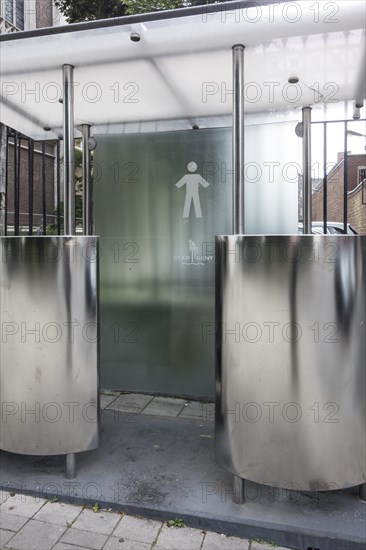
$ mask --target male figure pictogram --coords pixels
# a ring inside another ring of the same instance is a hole
[[[175,186],[179,189],[186,185],[186,194],[184,207],[183,214],[183,218],[187,218],[189,217],[192,201],[194,207],[196,218],[202,218],[202,214],[200,202],[199,191],[199,186],[202,185],[202,187],[207,188],[210,184],[200,175],[195,173],[197,169],[197,165],[193,160],[187,164],[187,168],[190,173],[183,176]]]

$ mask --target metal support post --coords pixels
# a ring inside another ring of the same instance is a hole
[[[34,191],[34,142],[30,137],[28,140],[28,235],[33,235],[33,213]]]
[[[66,64],[63,67],[63,121],[64,143],[64,235],[75,235],[75,162],[74,139],[74,95],[73,66]]]
[[[245,480],[242,478],[234,474],[233,479],[233,502],[237,504],[243,504],[245,501]]]
[[[364,483],[359,486],[359,497],[362,502],[366,503],[366,483]]]
[[[66,455],[66,478],[69,479],[74,479],[76,476],[76,455],[75,453],[71,453]]]
[[[243,234],[245,231],[245,223],[244,194],[245,190],[244,183],[244,52],[245,46],[236,44],[233,48],[233,139],[233,169],[234,173],[233,188],[233,234]]]
[[[63,66],[63,115],[64,149],[64,235],[75,235],[76,226],[75,213],[75,160],[74,137],[74,95],[73,66],[67,64]],[[66,454],[66,479],[74,479],[76,475],[76,456],[74,453]]]
[[[233,234],[244,234],[245,230],[245,220],[244,195],[245,191],[244,182],[244,51],[245,47],[241,44],[233,45],[233,120],[232,124],[233,128],[232,142],[233,150],[233,201],[232,205],[233,211]],[[245,497],[244,493],[245,487],[244,479],[234,475],[233,480],[233,501],[238,504],[244,503]]]
[[[86,124],[81,126],[82,136],[82,173],[83,195],[83,235],[92,235],[92,200],[91,177],[91,155],[89,146],[90,132],[90,126]]]
[[[55,158],[56,166],[56,208],[57,216],[56,221],[57,231],[57,235],[61,235],[61,213],[60,209],[61,201],[61,176],[60,171],[61,173],[60,166],[60,152],[61,148],[60,141],[59,139],[56,144],[56,160]]]
[[[47,231],[47,216],[46,193],[46,142],[42,140],[42,226],[41,230],[43,235],[46,235]]]
[[[20,148],[21,138],[16,130],[14,130],[14,149],[14,174],[13,178],[14,186],[14,191],[13,204],[14,212],[13,216],[14,230],[14,235],[19,236],[20,223],[19,222],[20,198],[20,158],[21,146]]]
[[[7,136],[8,128],[4,125],[0,123],[0,236],[6,235],[6,225],[5,221],[6,217],[6,195],[7,189],[8,167],[8,141]]]
[[[304,107],[302,110],[303,138],[303,234],[312,234],[311,224],[312,220],[312,193],[311,170],[311,107]]]
[[[343,215],[344,229],[344,233],[347,234],[348,212],[348,180],[349,172],[348,149],[348,125],[346,120],[344,123],[344,145],[343,168]]]

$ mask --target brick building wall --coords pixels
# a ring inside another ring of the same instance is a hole
[[[359,181],[359,169],[366,166],[366,154],[361,154],[357,155],[348,155],[348,221],[360,234],[366,234],[366,205],[362,203],[362,186]],[[343,153],[338,155],[338,162],[328,175],[327,190],[327,199],[328,221],[332,221],[343,222],[344,216],[343,200],[344,194],[344,164]],[[315,221],[323,221],[323,188],[321,185],[318,190],[313,192],[312,201],[312,219]],[[366,194],[364,189],[364,194],[366,199]]]
[[[348,216],[349,224],[350,222],[360,234],[366,235],[366,182],[364,182],[363,197],[362,197],[362,183],[354,190],[349,193],[348,200]],[[362,198],[363,198],[364,202],[362,202]]]
[[[9,21],[5,19],[6,5],[5,1],[1,0],[0,19],[0,32],[16,32],[20,30],[31,30],[37,28],[48,27],[60,24],[60,14],[55,8],[53,0],[27,0],[26,2],[18,0],[17,6],[23,6],[23,14],[22,25],[17,25],[18,21],[15,16]],[[14,148],[11,138],[7,150],[8,158],[6,162],[6,128],[0,123],[0,235],[4,234],[5,228],[5,204],[7,204],[7,221],[9,226],[14,225]],[[36,233],[41,224],[43,215],[42,168],[42,160],[40,143],[35,143],[34,166],[34,184],[33,201],[34,229]],[[19,188],[20,200],[20,226],[28,226],[29,197],[28,186],[28,142],[23,140],[20,156],[20,184]],[[54,143],[46,142],[46,203],[47,223],[51,223],[54,218],[50,215],[55,207],[55,182],[54,157],[56,149]],[[6,163],[8,167],[8,195],[5,203],[6,175]],[[10,234],[12,229],[10,226]]]

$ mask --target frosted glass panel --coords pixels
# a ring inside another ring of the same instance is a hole
[[[220,129],[159,133],[98,136],[95,158],[95,231],[101,238],[101,362],[102,384],[105,388],[184,395],[214,396],[214,282],[215,276],[214,235],[231,233],[232,177],[231,128]],[[294,124],[273,124],[246,128],[247,170],[247,232],[270,233],[297,232],[297,177],[291,184],[282,179],[283,167],[288,160],[296,163],[298,142],[294,132]],[[255,165],[263,171],[260,181],[250,181],[252,169]],[[273,169],[274,181],[267,175],[268,163],[276,163]]]
[[[245,155],[246,205],[245,209],[246,217],[246,233],[257,234],[286,234],[297,233],[298,219],[298,190],[299,172],[301,172],[301,159],[300,155],[301,141],[295,134],[296,121],[283,123],[247,126],[245,130]]]
[[[101,284],[101,363],[102,383],[103,387],[184,395],[214,396],[214,234],[230,232],[231,225],[231,174],[227,165],[231,155],[231,129],[165,133],[109,136],[97,136],[98,144],[95,157],[95,215],[96,233],[101,235],[102,254],[100,278]]]

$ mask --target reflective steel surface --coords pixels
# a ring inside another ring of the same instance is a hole
[[[366,481],[365,451],[366,427],[365,384],[366,380],[365,323],[366,236],[300,236],[218,236],[216,242],[216,450],[219,464],[240,477],[264,484],[300,490],[333,490],[360,484]]]
[[[0,367],[1,384],[0,389],[1,412],[0,425],[0,448],[10,452],[37,455],[67,454],[96,448],[99,443],[99,387],[97,326],[98,320],[98,237],[1,237],[0,242],[0,323],[1,330]]]

